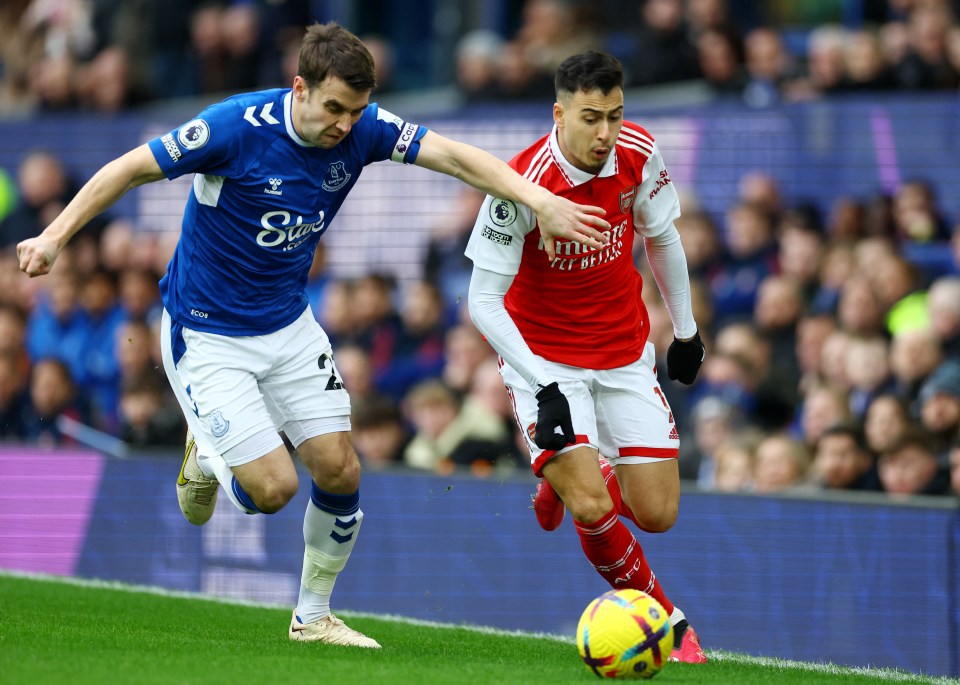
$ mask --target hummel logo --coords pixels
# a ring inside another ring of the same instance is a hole
[[[264,192],[268,194],[277,195],[282,195],[282,191],[278,190],[279,187],[282,183],[282,179],[278,178],[268,178],[268,184],[272,187],[268,188],[264,188]]]

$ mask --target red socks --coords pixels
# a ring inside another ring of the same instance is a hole
[[[647,563],[640,544],[618,516],[618,508],[617,506],[596,522],[590,524],[574,521],[585,555],[604,579],[615,589],[631,588],[645,592],[653,597],[662,605],[669,615],[673,612],[674,606],[667,598],[660,584]],[[622,498],[619,507],[629,512],[622,504]]]
[[[601,462],[601,472],[606,486],[614,505],[614,509],[619,515],[627,518],[633,522],[638,528],[643,529],[636,519],[631,509],[627,506],[623,500],[622,493],[613,467],[603,459]]]

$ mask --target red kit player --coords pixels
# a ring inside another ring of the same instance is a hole
[[[603,53],[587,52],[566,59],[557,70],[553,131],[511,160],[511,166],[532,181],[574,202],[603,207],[611,227],[607,244],[596,250],[568,241],[556,241],[556,259],[549,259],[530,208],[501,198],[487,197],[465,253],[475,262],[468,297],[472,319],[502,359],[501,373],[528,445],[534,472],[542,479],[534,504],[539,522],[548,530],[556,528],[569,508],[586,557],[613,588],[634,588],[651,594],[668,610],[677,640],[671,659],[702,664],[707,659],[683,613],[670,602],[621,514],[649,533],[664,532],[674,525],[679,508],[678,434],[668,405],[654,372],[655,352],[648,340],[649,318],[641,297],[642,280],[632,260],[635,236],[642,238],[650,266],[672,319],[675,338],[667,354],[668,376],[686,384],[694,382],[705,353],[693,316],[686,260],[674,222],[680,213],[678,196],[653,137],[639,125],[623,120],[622,69],[617,59]]]

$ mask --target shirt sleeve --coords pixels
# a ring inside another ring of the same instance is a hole
[[[531,209],[523,205],[519,205],[509,200],[487,196],[480,210],[465,251],[466,256],[471,259],[476,267],[508,276],[514,276],[518,273],[526,235],[535,227],[535,218]]]
[[[472,273],[468,294],[468,308],[473,322],[498,354],[530,384],[531,388],[536,391],[539,385],[547,385],[551,382],[538,358],[532,352],[504,305],[504,298],[513,281],[513,275],[504,275],[475,266]]]
[[[201,173],[219,176],[234,176],[239,170],[242,144],[237,122],[242,120],[242,114],[237,105],[228,100],[206,108],[195,118],[159,138],[152,139],[148,144],[167,179],[173,179],[189,173]]]
[[[673,223],[680,215],[679,196],[662,159],[658,145],[654,143],[653,150],[643,168],[642,179],[633,206],[634,224],[638,233],[647,238],[657,236],[672,227]]]
[[[373,103],[367,108],[358,124],[368,144],[366,164],[387,160],[412,165],[416,160],[420,147],[420,141],[427,131],[427,127],[405,121],[399,117]]]
[[[679,339],[689,339],[697,333],[697,326],[693,316],[688,269],[678,230],[671,223],[666,230],[656,236],[643,239],[648,261],[672,321],[675,337]]]

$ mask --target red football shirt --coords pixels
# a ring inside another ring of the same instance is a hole
[[[556,241],[556,260],[548,261],[532,210],[505,200],[488,197],[479,217],[466,252],[478,267],[515,277],[505,299],[505,306],[532,352],[548,360],[581,368],[604,369],[620,367],[640,359],[649,331],[649,319],[641,297],[642,279],[634,264],[632,252],[636,233],[655,236],[670,226],[679,213],[679,201],[652,136],[641,127],[625,121],[613,152],[598,175],[590,174],[574,167],[563,156],[556,139],[556,129],[510,161],[510,165],[528,179],[576,203],[603,207],[611,227],[609,244],[600,249],[589,249],[571,241]]]

